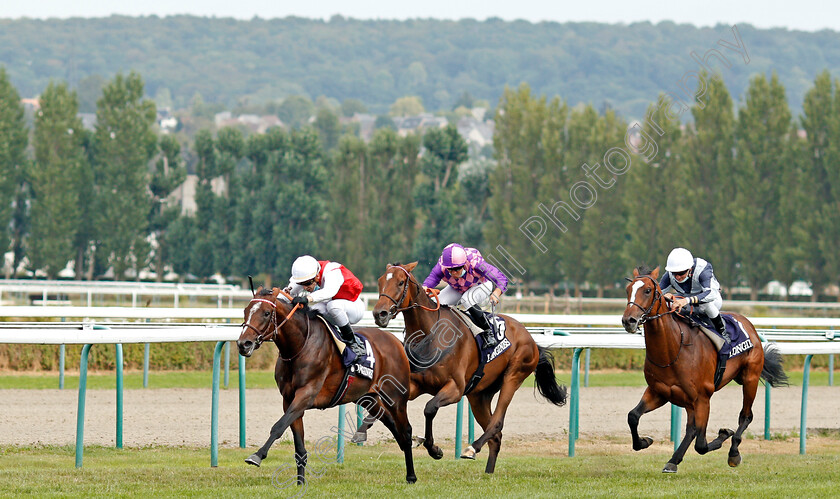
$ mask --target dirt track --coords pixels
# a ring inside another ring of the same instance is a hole
[[[211,394],[209,389],[141,389],[124,391],[124,446],[164,445],[208,446],[210,441]],[[41,444],[70,445],[75,443],[75,435],[78,391],[73,390],[0,390],[0,444],[24,445]],[[516,395],[506,418],[504,433],[507,441],[566,440],[569,425],[569,407],[559,408],[535,397],[532,389],[523,388]],[[582,388],[580,405],[581,423],[581,438],[609,436],[628,437],[627,412],[638,404],[643,388]],[[116,403],[114,390],[87,390],[84,444],[114,445],[115,440],[115,421]],[[252,389],[247,391],[247,447],[252,448],[263,443],[271,426],[282,414],[281,398],[276,390]],[[840,429],[840,387],[810,387],[808,401],[808,427],[811,431],[823,428]],[[772,390],[771,413],[771,430],[774,434],[798,432],[800,420],[801,386]],[[740,388],[734,385],[725,388],[712,398],[708,435],[712,438],[720,427],[735,428],[741,403]],[[220,401],[220,441],[223,446],[238,446],[238,391],[222,390]],[[304,419],[307,440],[315,441],[323,436],[332,435],[338,419],[338,408],[325,411],[308,411]],[[670,412],[667,406],[642,417],[639,431],[657,440],[668,439]],[[452,441],[455,429],[455,406],[442,408],[436,420],[435,430],[438,440]],[[747,432],[760,435],[764,428],[764,390],[760,387],[754,410],[755,418]],[[409,404],[410,418],[416,434],[422,434],[425,396]],[[380,423],[369,434],[370,441],[380,441],[391,436]],[[283,439],[291,439],[288,431]]]

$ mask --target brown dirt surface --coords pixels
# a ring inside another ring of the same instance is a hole
[[[134,389],[124,391],[124,446],[129,447],[164,445],[206,447],[210,441],[211,395],[210,389]],[[73,445],[75,441],[78,391],[72,390],[0,390],[0,445]],[[576,447],[578,453],[594,454],[631,453],[627,414],[638,402],[644,389],[638,387],[587,387],[580,390],[580,439]],[[537,449],[548,454],[566,455],[568,450],[569,406],[557,407],[535,396],[532,388],[522,388],[516,395],[508,411],[504,426],[505,448],[511,452],[531,453]],[[802,388],[798,387],[772,389],[770,424],[773,440],[764,442],[764,391],[761,387],[753,408],[754,419],[745,436],[744,448],[765,452],[798,453]],[[840,387],[811,386],[808,398],[808,450],[832,449],[840,453]],[[272,425],[283,413],[280,394],[274,389],[248,389],[246,396],[246,445],[251,449],[263,443]],[[115,390],[87,390],[84,444],[114,445],[116,421]],[[735,428],[741,405],[740,387],[733,385],[723,389],[712,398],[708,437],[713,438],[720,427]],[[238,390],[222,390],[220,397],[220,444],[230,448],[239,443]],[[670,409],[666,406],[642,417],[639,433],[655,438],[654,448],[674,449],[669,440]],[[338,421],[338,408],[308,411],[304,418],[307,440],[314,441],[333,434]],[[436,440],[451,448],[455,430],[455,405],[441,409],[435,421]],[[409,403],[409,416],[416,434],[422,434],[424,404],[430,397],[425,396]],[[378,422],[369,432],[369,441],[377,442],[393,438]],[[355,419],[355,406],[348,406],[350,415]],[[288,430],[282,439],[291,439]]]

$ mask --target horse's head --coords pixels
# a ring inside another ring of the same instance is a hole
[[[627,332],[635,333],[639,326],[644,323],[650,314],[658,312],[658,306],[662,298],[662,294],[658,284],[659,266],[651,271],[644,266],[633,269],[633,279],[627,278],[630,282],[627,286],[628,303],[622,317],[622,324]]]
[[[278,323],[278,314],[283,312],[278,310],[279,304],[277,297],[280,292],[279,287],[272,290],[265,289],[261,286],[254,295],[254,297],[244,309],[244,320],[239,338],[237,342],[239,353],[245,357],[250,357],[254,350],[258,349],[262,342],[274,336]]]
[[[373,309],[375,323],[380,327],[386,327],[391,319],[395,317],[400,310],[408,307],[416,298],[422,287],[411,274],[418,262],[414,262],[405,265],[395,264],[387,265],[385,273],[378,279],[379,299]]]

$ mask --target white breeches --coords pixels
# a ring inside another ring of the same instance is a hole
[[[471,287],[464,293],[459,292],[448,285],[439,293],[439,299],[441,304],[452,306],[460,304],[463,308],[468,309],[475,305],[485,302],[490,296],[494,288],[494,284],[490,281],[485,282]]]
[[[713,289],[706,298],[714,296],[714,299],[712,301],[699,304],[696,308],[702,313],[708,317],[713,318],[718,316],[722,307],[722,297],[718,291]]]
[[[340,327],[349,324],[354,324],[360,321],[364,315],[365,309],[364,303],[361,297],[354,301],[340,299],[321,302],[310,305],[310,308],[319,312],[331,321],[335,325]]]

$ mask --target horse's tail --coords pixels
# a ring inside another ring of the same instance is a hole
[[[764,365],[762,369],[761,377],[765,382],[769,383],[771,387],[785,386],[789,386],[788,378],[783,369],[783,359],[781,354],[775,344],[767,342],[764,345]]]
[[[535,372],[536,388],[542,396],[554,404],[560,406],[564,405],[567,400],[567,388],[558,384],[555,376],[554,363],[554,359],[547,349],[538,346],[539,356],[539,360]]]

